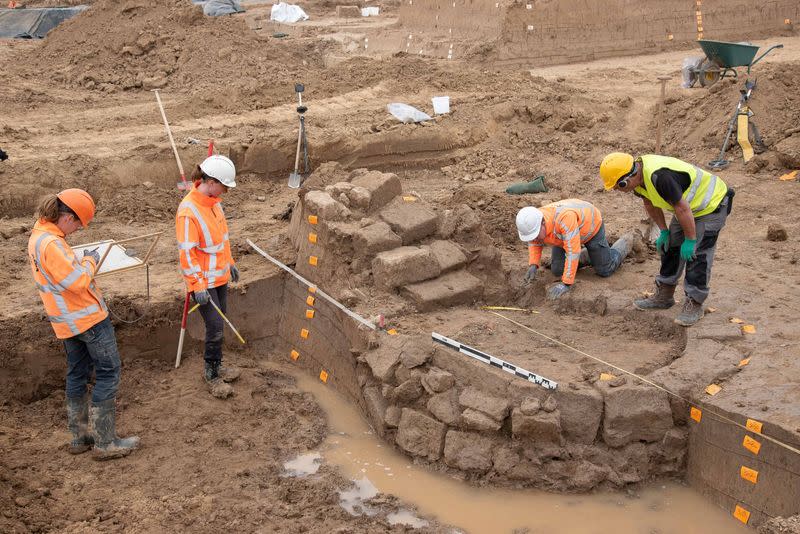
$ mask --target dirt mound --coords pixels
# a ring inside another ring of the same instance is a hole
[[[200,8],[184,1],[130,0],[126,1],[102,0],[80,15],[66,22],[53,31],[40,49],[22,55],[18,64],[23,68],[35,63],[38,69],[52,74],[52,79],[68,86],[108,91],[170,87],[196,90],[223,82],[232,90],[259,85],[259,80],[277,80],[288,71],[288,64],[298,64],[305,51],[294,42],[291,47],[278,41],[258,37],[247,28],[243,18],[227,17],[205,17]]]
[[[776,64],[761,64],[754,68],[753,79],[757,79],[757,86],[752,95],[750,105],[754,113],[753,122],[758,126],[768,148],[767,152],[756,157],[746,168],[751,172],[757,172],[763,169],[771,172],[800,166],[800,154],[797,149],[800,145],[800,96],[796,89],[796,81],[800,75],[800,62],[795,61]],[[720,81],[709,89],[695,89],[688,95],[670,95],[667,99],[667,146],[670,153],[696,154],[700,162],[715,158],[722,144],[729,120],[736,108],[743,82],[732,79]],[[734,140],[728,159],[739,159],[742,155]],[[687,129],[686,124],[694,125]]]

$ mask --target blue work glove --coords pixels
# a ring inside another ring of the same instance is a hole
[[[668,229],[661,229],[659,236],[656,240],[655,244],[657,252],[661,255],[666,254],[669,246],[669,236],[670,234]]]
[[[680,258],[687,262],[693,261],[696,258],[695,249],[697,241],[696,239],[685,239],[682,244],[680,248]]]
[[[570,286],[561,282],[560,282],[548,288],[547,293],[547,300],[555,300],[557,299],[569,291]]]
[[[194,299],[196,303],[202,306],[207,305],[210,300],[210,296],[209,292],[205,289],[197,291],[193,292]]]
[[[83,258],[89,257],[93,259],[96,266],[100,261],[100,257],[97,246],[96,248],[89,250],[84,250],[83,254]]]
[[[238,269],[233,263],[230,267],[230,279],[233,283],[237,283],[239,281],[240,277],[240,273]]]
[[[534,265],[530,265],[524,277],[524,282],[528,283],[533,281],[534,280],[538,270],[538,266]]]

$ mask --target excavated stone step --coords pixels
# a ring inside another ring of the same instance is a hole
[[[419,311],[427,311],[436,308],[470,303],[480,297],[483,291],[483,285],[482,281],[464,270],[460,270],[446,274],[434,279],[407,285],[402,288],[401,294],[413,301]]]

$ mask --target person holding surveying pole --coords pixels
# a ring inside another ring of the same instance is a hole
[[[222,367],[222,356],[224,313],[226,309],[228,283],[239,281],[239,271],[232,258],[227,223],[220,202],[220,197],[235,185],[235,166],[229,158],[219,155],[210,155],[193,172],[192,179],[195,184],[179,205],[176,217],[176,234],[178,243],[180,264],[187,288],[198,305],[205,324],[204,377],[214,397],[225,398],[233,394],[233,388],[227,383],[237,379],[241,373],[239,369]]]

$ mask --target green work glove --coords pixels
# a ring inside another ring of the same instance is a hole
[[[524,282],[527,283],[532,282],[535,278],[536,274],[538,270],[538,266],[534,265],[530,265],[528,269],[524,278]]]
[[[670,234],[668,229],[662,229],[657,239],[655,244],[657,251],[660,255],[664,255],[667,251],[669,246],[669,236]]]
[[[557,299],[569,291],[570,286],[561,282],[560,282],[548,288],[547,292],[547,300],[555,300]]]
[[[696,239],[685,239],[682,244],[680,248],[680,258],[687,262],[693,261],[696,257],[695,253],[695,249],[697,241]]]

